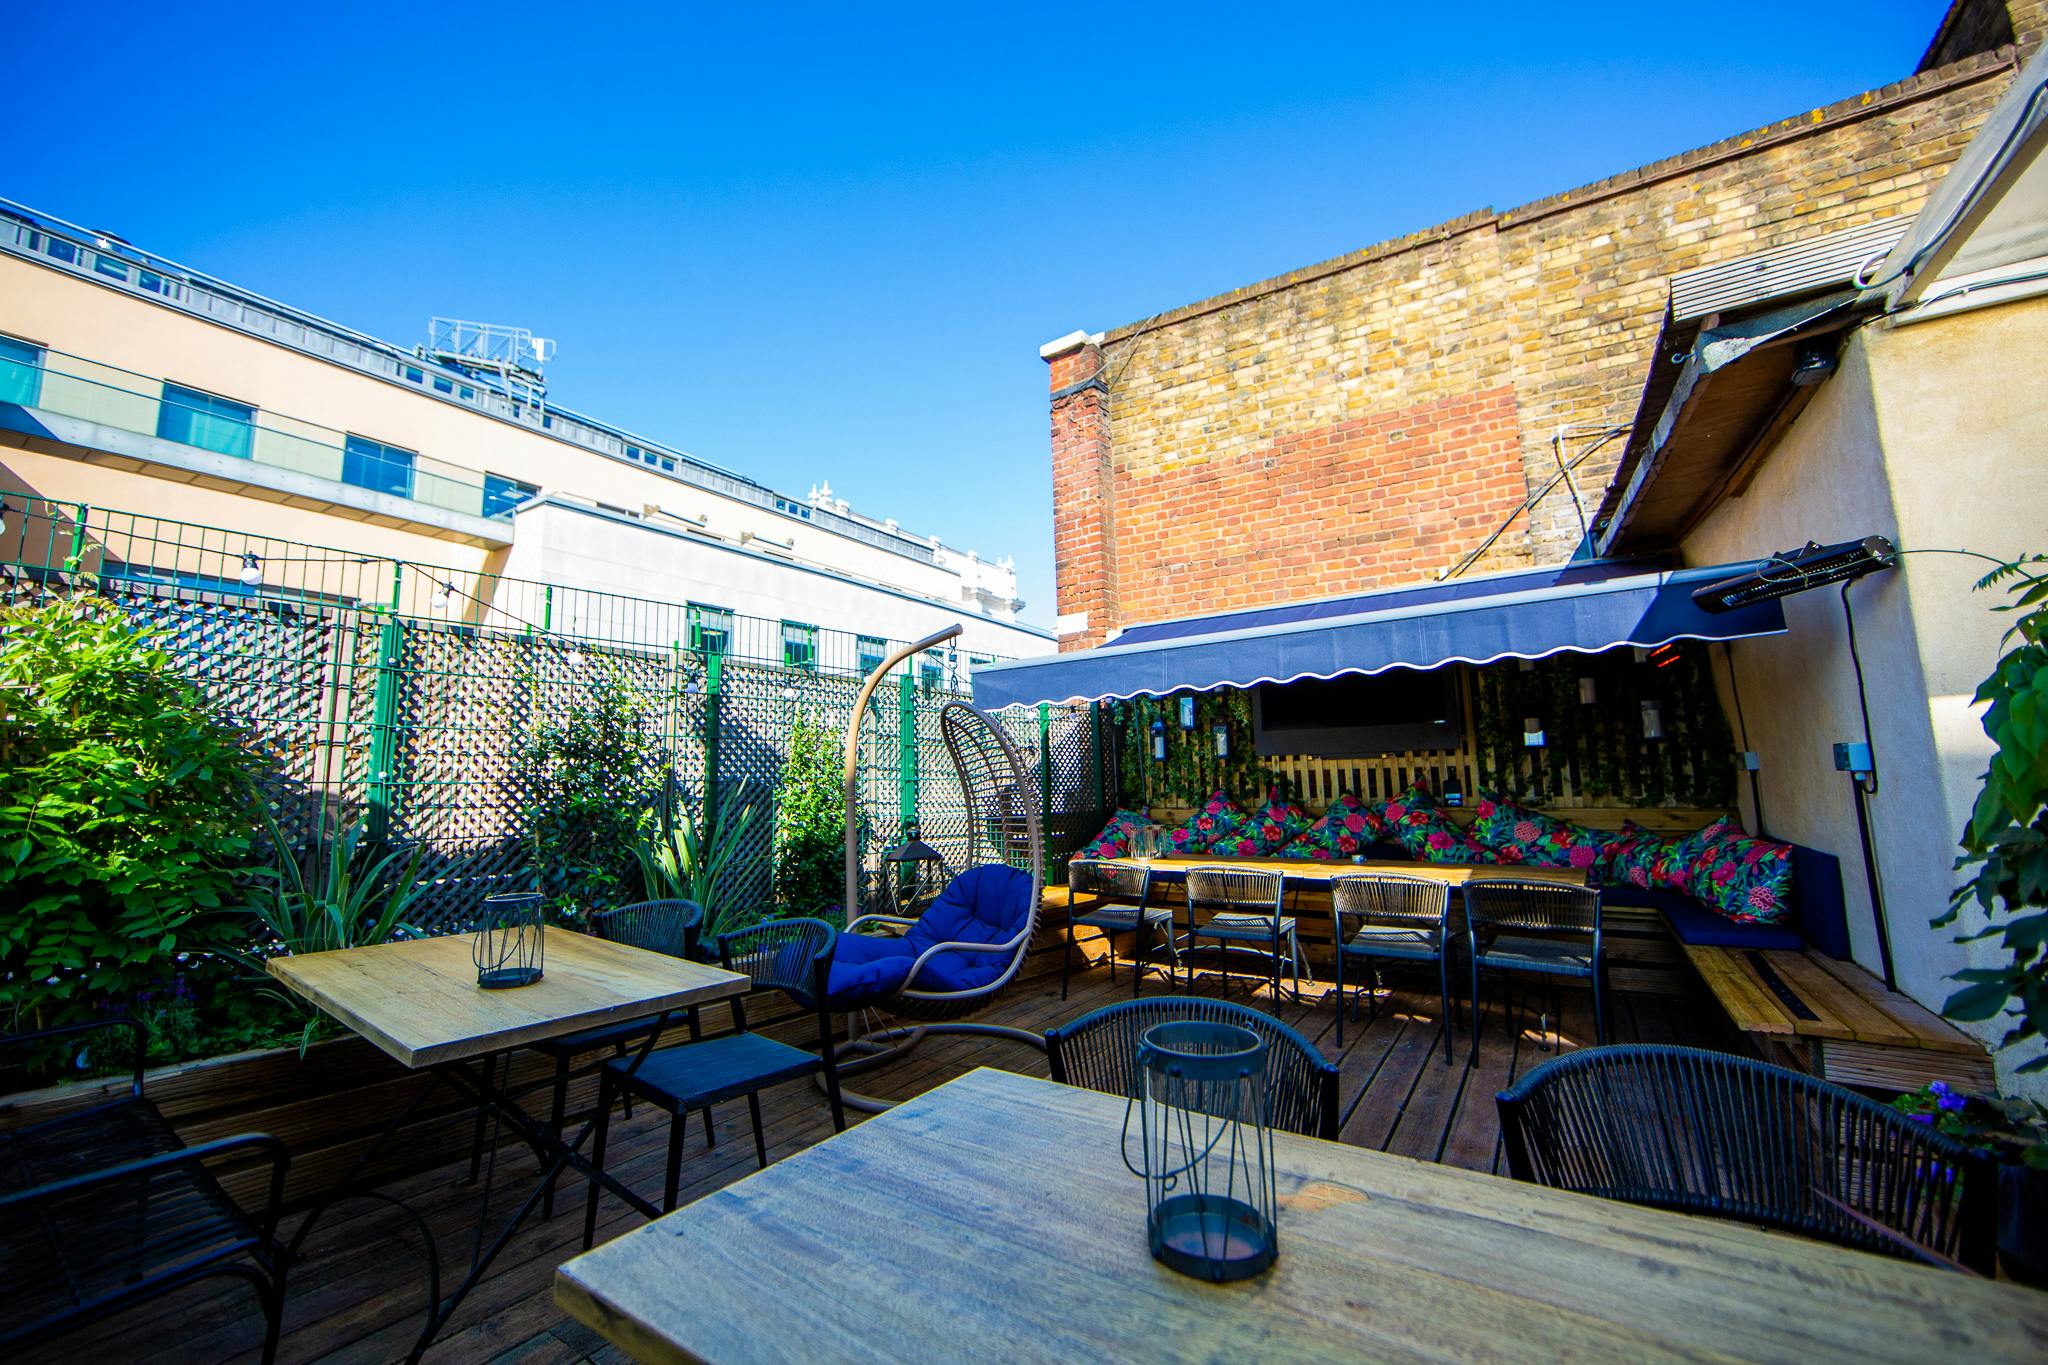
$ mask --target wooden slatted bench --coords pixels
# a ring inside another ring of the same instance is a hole
[[[1793,1065],[1834,1082],[1892,1094],[1941,1079],[1964,1090],[1993,1090],[1993,1066],[1984,1046],[1908,997],[1889,989],[1861,967],[1809,951],[1772,950],[1687,944],[1683,950],[1707,988],[1738,1029],[1750,1036],[1768,1060]]]

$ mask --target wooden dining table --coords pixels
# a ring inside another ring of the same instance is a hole
[[[1517,1360],[1753,1359],[1762,1360],[2039,1361],[2048,1338],[2048,1294],[1727,1222],[1627,1205],[1286,1133],[1273,1139],[1280,1203],[1277,1265],[1254,1279],[1220,1286],[1172,1272],[1147,1254],[1144,1188],[1119,1159],[1124,1099],[982,1068],[561,1265],[554,1284],[560,1306],[640,1361]]]
[[[746,975],[562,929],[546,931],[543,976],[531,984],[509,989],[481,989],[468,935],[390,941],[377,945],[274,958],[266,965],[280,983],[365,1038],[406,1068],[424,1073],[419,1088],[335,1185],[317,1200],[294,1234],[288,1251],[295,1256],[320,1215],[339,1197],[372,1192],[359,1182],[370,1164],[433,1092],[445,1086],[464,1095],[532,1148],[543,1171],[532,1192],[486,1247],[482,1234],[493,1188],[490,1177],[482,1181],[476,1243],[467,1274],[450,1295],[440,1293],[438,1254],[424,1221],[417,1224],[427,1243],[428,1318],[408,1358],[417,1360],[553,1183],[571,1168],[653,1218],[661,1212],[580,1154],[591,1122],[572,1140],[533,1119],[499,1081],[498,1059],[513,1049],[613,1022],[650,1017],[740,995],[750,986]],[[651,1029],[631,1063],[637,1067],[660,1033]],[[489,1169],[495,1176],[495,1142]]]

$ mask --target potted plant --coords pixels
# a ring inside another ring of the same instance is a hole
[[[1984,1094],[1963,1094],[1940,1080],[1895,1098],[1891,1107],[2000,1163],[2000,1249],[2009,1264],[2017,1262],[2030,1282],[2048,1280],[2048,1170],[2048,1109],[2031,1100]]]
[[[2004,1021],[1999,1051],[2030,1044],[2034,1053],[2015,1067],[2017,1075],[2048,1069],[2048,1052],[2040,1048],[2043,1025],[2048,1023],[2048,568],[2048,556],[2038,554],[2000,565],[1978,582],[1979,589],[2003,584],[2013,599],[1993,609],[2018,617],[2000,642],[2005,652],[1974,698],[1986,706],[1982,725],[1995,746],[1971,819],[1963,833],[1957,869],[1970,871],[1935,926],[1953,924],[1968,905],[1981,909],[1983,925],[1957,937],[1960,943],[1996,940],[2006,959],[2001,965],[1963,969],[1954,977],[1965,984],[1946,1001],[1942,1012],[1961,1022]],[[2001,1201],[2002,1251],[2040,1272],[2048,1272],[2048,1158],[2042,1155],[2039,1106],[2022,1116],[2032,1139],[2003,1141],[2003,1152],[2024,1151],[2023,1159],[2008,1160]],[[2009,1114],[2023,1101],[1986,1100],[1987,1107],[1940,1107],[1955,1096],[1932,1094],[1940,1116]],[[1953,1123],[1970,1124],[1976,1119],[1955,1117]]]

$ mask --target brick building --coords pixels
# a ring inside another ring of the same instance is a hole
[[[1347,592],[1450,570],[1554,562],[1572,554],[1622,450],[1673,274],[1835,230],[1914,213],[2048,27],[2048,0],[1956,0],[1915,72],[1891,85],[1507,211],[1482,211],[1103,333],[1075,332],[1041,348],[1050,369],[1059,627],[1062,649],[1087,648],[1135,622]]]

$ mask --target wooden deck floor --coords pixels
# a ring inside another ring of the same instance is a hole
[[[1480,1055],[1468,1065],[1466,1033],[1454,1035],[1452,1064],[1443,1062],[1436,993],[1396,976],[1373,1018],[1346,1023],[1344,1047],[1335,1044],[1335,1006],[1317,995],[1281,1006],[1282,1017],[1316,1042],[1343,1069],[1343,1142],[1483,1170],[1501,1168],[1493,1094],[1548,1055],[1592,1042],[1589,996],[1565,990],[1560,1015],[1545,1029],[1520,999],[1512,1028],[1499,1000],[1485,1004]],[[282,1361],[387,1361],[401,1358],[422,1323],[426,1289],[419,1238],[403,1215],[387,1205],[357,1200],[330,1209],[309,1240],[305,1257],[291,1272]],[[580,1250],[583,1187],[564,1184],[565,1195],[551,1221],[530,1220],[464,1304],[427,1359],[448,1362],[616,1362],[627,1358],[556,1309],[550,1287],[554,1267]],[[203,1283],[55,1343],[28,1359],[43,1361],[254,1361],[262,1336],[252,1294],[234,1281]],[[905,1098],[982,1064],[1044,1076],[1045,1057],[1019,1044],[994,1040],[935,1037],[905,1060],[862,1079],[865,1090],[888,1098]],[[435,1231],[447,1284],[467,1267],[480,1193],[459,1162],[390,1185]],[[1616,992],[1613,1003],[1615,1040],[1739,1047],[1720,1015],[1700,998]],[[1060,1000],[1057,975],[1024,981],[979,1018],[1039,1031],[1128,995],[1128,976],[1096,968],[1076,976],[1069,1001]],[[717,1146],[707,1149],[694,1129],[680,1197],[686,1203],[756,1170],[744,1103],[734,1101],[718,1113]],[[658,1198],[667,1137],[663,1118],[637,1107],[631,1121],[615,1121],[607,1168],[648,1196]],[[808,1083],[794,1083],[763,1095],[771,1162],[831,1135],[823,1098]],[[492,1220],[505,1217],[531,1187],[532,1159],[522,1149],[502,1149]],[[639,1217],[609,1198],[600,1209],[599,1241],[636,1227]],[[1202,976],[1193,989],[1215,995],[1217,979]]]

